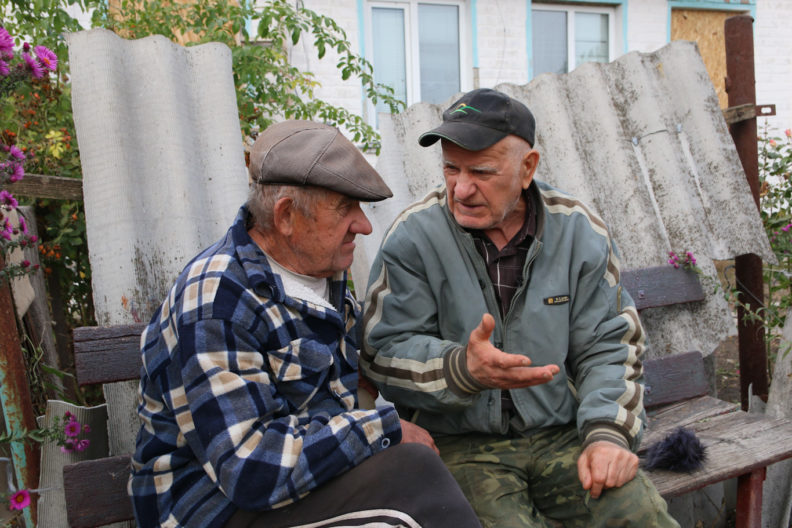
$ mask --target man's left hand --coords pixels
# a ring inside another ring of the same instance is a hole
[[[619,487],[633,479],[637,473],[639,460],[634,453],[616,444],[605,441],[598,441],[587,446],[580,456],[577,462],[579,477],[584,489],[589,490],[592,498],[597,499],[600,495],[603,489]]]

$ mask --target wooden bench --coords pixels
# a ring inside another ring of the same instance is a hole
[[[647,446],[681,426],[694,430],[707,449],[707,460],[702,468],[688,475],[659,470],[648,473],[663,497],[669,498],[738,476],[737,528],[761,528],[762,483],[767,465],[792,456],[792,422],[747,414],[734,405],[712,397],[701,353],[691,352],[678,355],[645,361],[645,403],[649,416],[649,424],[639,455],[645,452]],[[125,455],[74,464],[64,468],[64,485],[70,526],[90,527],[133,518],[131,503],[126,490],[130,457]],[[81,385],[138,379],[140,370],[139,336],[145,325],[126,325],[110,327],[87,327],[74,329],[74,343],[77,380]],[[696,273],[663,266],[622,272],[622,284],[631,293],[639,310],[703,300],[704,295]]]

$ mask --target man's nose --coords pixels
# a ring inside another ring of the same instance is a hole
[[[458,174],[454,187],[454,198],[463,200],[472,196],[476,191],[476,186],[469,174],[463,170]]]
[[[372,231],[372,225],[358,203],[355,207],[355,217],[350,226],[350,231],[356,234],[369,235]]]

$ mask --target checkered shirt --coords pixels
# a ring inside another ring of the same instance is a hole
[[[142,424],[137,440],[129,486],[139,527],[220,527],[238,510],[268,510],[294,502],[310,491],[402,439],[398,416],[392,408],[356,410],[357,364],[356,320],[360,308],[346,289],[345,273],[333,278],[330,309],[286,296],[280,277],[271,270],[266,257],[247,234],[248,211],[243,207],[225,237],[189,262],[141,337],[143,359],[138,410]]]

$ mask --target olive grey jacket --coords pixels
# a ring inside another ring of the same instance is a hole
[[[434,434],[460,434],[474,432],[505,434],[511,426],[527,433],[538,428],[576,423],[584,445],[602,439],[636,450],[645,424],[641,358],[645,345],[645,335],[631,296],[620,286],[619,255],[605,223],[584,204],[542,182],[534,181],[528,190],[537,212],[537,233],[527,255],[523,278],[507,313],[501,317],[484,261],[476,250],[471,234],[458,226],[447,206],[445,187],[439,187],[401,213],[386,234],[371,271],[364,310],[364,344],[360,360],[361,372],[375,383],[385,398],[395,403],[403,418],[415,418],[416,423]],[[465,344],[486,311],[494,316],[496,324],[491,340],[496,347],[508,353],[528,355],[534,366],[557,364],[561,370],[550,383],[511,391],[516,417],[508,418],[501,413],[501,391],[480,385],[466,368]]]

